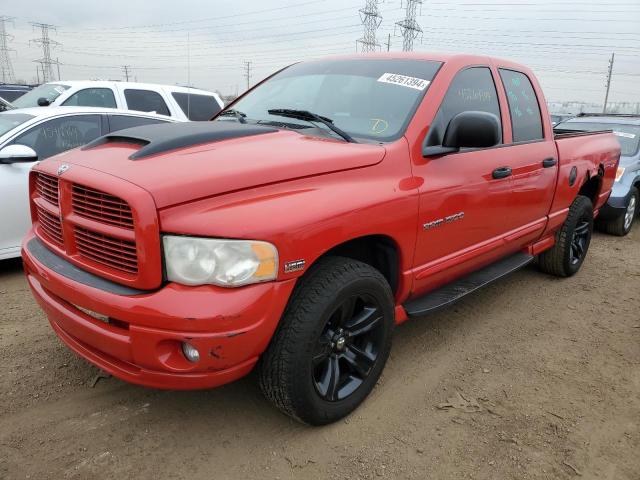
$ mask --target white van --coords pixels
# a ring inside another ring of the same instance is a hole
[[[123,109],[154,113],[171,117],[178,120],[207,121],[225,106],[217,93],[197,89],[177,86],[111,81],[58,81],[40,85],[12,102],[16,108],[27,108],[41,106],[78,106]]]

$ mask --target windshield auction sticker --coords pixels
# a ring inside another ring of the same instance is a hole
[[[430,81],[414,77],[411,77],[398,74],[390,73],[384,73],[378,80],[378,82],[393,84],[406,87],[415,89],[421,91],[427,88],[430,83]]]

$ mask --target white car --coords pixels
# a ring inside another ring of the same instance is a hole
[[[28,173],[35,162],[83,145],[107,133],[136,126],[172,122],[176,120],[164,116],[131,111],[124,111],[105,108],[69,107],[52,107],[46,108],[16,109],[0,113],[0,191],[1,195],[0,218],[0,260],[20,256],[20,242],[31,224],[28,193]]]
[[[185,87],[128,82],[106,81],[59,81],[42,84],[18,98],[12,103],[15,108],[26,108],[48,106],[80,106],[124,109],[161,114],[179,120],[208,121],[224,107],[223,101],[216,93]]]

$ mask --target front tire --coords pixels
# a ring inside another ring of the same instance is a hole
[[[640,202],[640,195],[637,188],[632,187],[630,193],[628,202],[624,213],[613,219],[606,221],[598,221],[597,224],[598,228],[611,235],[624,236],[629,233],[633,225],[638,210],[638,206]]]
[[[287,415],[310,425],[322,425],[337,421],[355,410],[364,400],[375,386],[389,355],[394,324],[394,299],[388,283],[379,271],[362,262],[340,257],[328,257],[318,261],[297,286],[270,345],[260,361],[259,370],[260,387],[265,396]]]
[[[538,261],[539,268],[546,273],[562,277],[568,277],[574,275],[580,269],[588,251],[593,230],[593,209],[591,201],[586,196],[577,196],[570,207],[568,215],[562,227],[556,234],[556,242],[554,247],[540,254]]]

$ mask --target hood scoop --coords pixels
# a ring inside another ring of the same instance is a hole
[[[201,144],[277,132],[276,128],[264,126],[240,124],[240,123],[215,121],[217,122],[195,122],[159,124],[140,126],[122,130],[100,137],[83,147],[82,150],[86,150],[110,143],[127,143],[142,146],[139,150],[127,157],[131,160],[136,160],[178,149],[190,147]]]

